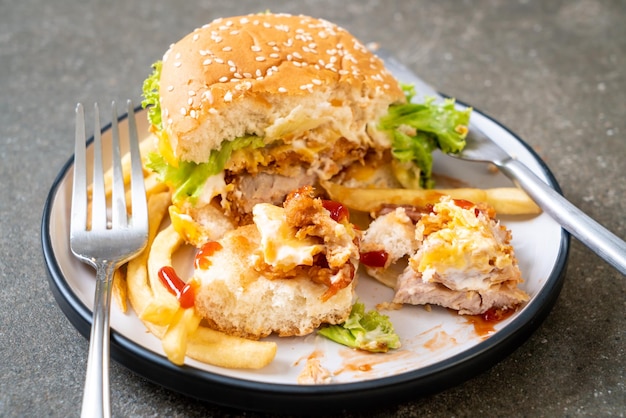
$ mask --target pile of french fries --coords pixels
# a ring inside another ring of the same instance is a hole
[[[155,173],[145,170],[144,174],[147,194],[149,215],[149,240],[146,249],[138,256],[116,271],[113,284],[113,295],[117,304],[124,313],[128,310],[127,300],[150,332],[161,340],[163,349],[169,360],[178,365],[182,365],[186,357],[219,367],[258,369],[267,366],[275,357],[277,346],[274,342],[248,340],[228,335],[205,326],[193,307],[184,309],[158,278],[158,272],[161,267],[171,265],[173,253],[186,244],[171,224],[168,214],[171,203],[171,195],[166,186],[160,183]],[[436,203],[442,195],[449,195],[453,198],[489,203],[498,214],[536,214],[541,211],[532,200],[521,190],[514,188],[481,189],[467,188],[432,190],[349,188],[336,183],[326,181],[321,184],[331,199],[340,202],[351,209],[369,213],[378,211],[383,204],[423,206]],[[145,164],[148,154],[156,149],[156,138],[150,137],[140,143],[141,154]],[[129,183],[130,163],[127,154],[123,160],[124,182]],[[105,173],[106,192],[111,193],[112,173]]]

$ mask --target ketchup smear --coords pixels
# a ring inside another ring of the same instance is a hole
[[[496,331],[495,330],[495,325],[500,322],[506,319],[516,312],[516,309],[504,309],[492,308],[479,315],[466,315],[464,316],[467,322],[473,325],[476,333],[480,336],[484,336]]]
[[[369,267],[384,267],[387,261],[388,257],[388,253],[383,250],[364,252],[360,253],[360,262],[365,265]]]
[[[453,199],[453,201],[456,205],[457,206],[464,209],[468,209],[468,210],[476,206],[475,204],[469,201],[462,199]],[[480,214],[480,210],[478,208],[474,208],[474,213],[477,218]]]
[[[169,266],[164,266],[158,271],[158,276],[162,284],[167,288],[169,292],[175,296],[179,302],[181,308],[186,309],[194,306],[194,289],[190,284],[186,284],[183,280],[179,278],[173,267]]]
[[[195,268],[199,268],[205,270],[211,265],[210,257],[216,252],[223,248],[221,244],[215,241],[210,241],[203,245],[197,253],[195,257],[194,264]]]
[[[329,200],[323,200],[322,203],[324,208],[330,212],[331,218],[337,222],[341,222],[343,220],[349,221],[349,210],[342,204],[335,201]]]

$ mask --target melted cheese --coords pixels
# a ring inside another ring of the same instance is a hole
[[[411,259],[411,264],[413,268],[422,274],[422,279],[427,282],[444,282],[447,286],[456,290],[475,289],[485,289],[492,285],[490,281],[494,268],[502,268],[512,264],[512,258],[498,237],[494,235],[495,229],[490,226],[491,220],[481,212],[476,215],[473,208],[465,209],[456,205],[450,200],[445,200],[434,206],[434,213],[422,218],[424,240],[419,250]]]
[[[205,183],[202,187],[201,193],[196,203],[196,207],[200,207],[210,203],[214,197],[225,193],[227,185],[226,185],[224,177],[224,173],[223,171],[219,173],[208,177]]]
[[[261,250],[265,262],[275,268],[285,271],[292,269],[298,265],[313,265],[313,256],[323,251],[323,245],[317,243],[314,239],[309,237],[303,238],[296,238],[296,230],[286,224],[285,212],[283,208],[269,204],[262,203],[254,206],[253,211],[253,219],[261,236]]]

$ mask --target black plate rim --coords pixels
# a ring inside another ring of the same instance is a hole
[[[469,349],[445,360],[423,368],[393,376],[359,382],[323,385],[294,385],[260,382],[225,376],[187,366],[176,366],[163,357],[137,344],[115,331],[111,331],[111,357],[118,363],[141,376],[159,385],[188,396],[227,407],[265,412],[298,413],[305,411],[312,413],[333,412],[344,409],[360,409],[384,405],[439,392],[459,384],[489,369],[511,353],[535,331],[547,316],[558,297],[563,284],[570,247],[570,234],[561,228],[560,246],[557,261],[542,290],[506,328]],[[91,311],[78,298],[65,279],[55,257],[50,234],[51,208],[60,184],[73,164],[73,155],[64,165],[53,182],[44,206],[41,227],[42,249],[48,271],[49,285],[57,303],[70,322],[85,338],[89,338],[92,316]],[[511,130],[475,107],[472,111],[480,114],[506,131],[526,148],[540,166],[549,183],[558,193],[562,193],[556,179],[546,164],[532,148]],[[108,124],[100,131],[105,132],[112,127]],[[119,117],[120,122],[128,118],[125,114]]]

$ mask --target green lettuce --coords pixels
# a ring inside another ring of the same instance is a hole
[[[221,145],[220,149],[211,151],[208,161],[204,163],[197,163],[186,161],[179,161],[176,167],[168,164],[160,154],[152,153],[149,156],[149,160],[147,167],[159,174],[160,179],[174,189],[172,199],[175,203],[187,198],[192,202],[199,197],[202,191],[202,187],[210,176],[221,173],[233,152],[239,149],[246,148],[254,149],[265,146],[263,138],[256,136],[244,136],[231,141],[224,141]]]
[[[153,71],[143,83],[143,96],[142,107],[148,109],[148,120],[158,131],[162,130],[162,123],[161,110],[159,96],[160,79],[162,66],[162,61],[157,61],[152,65]]]
[[[386,352],[390,349],[395,349],[401,346],[399,337],[395,332],[392,324],[388,317],[375,310],[365,311],[365,305],[357,301],[353,306],[349,317],[346,322],[340,325],[333,325],[327,326],[318,330],[318,334],[338,343],[353,348],[373,352]]]
[[[418,186],[424,188],[431,188],[433,184],[432,178],[433,150],[438,149],[445,153],[458,153],[465,147],[465,140],[471,112],[471,108],[460,110],[455,107],[455,100],[446,98],[442,104],[435,103],[433,98],[428,98],[422,103],[411,103],[414,93],[413,86],[403,86],[408,103],[390,106],[388,114],[381,118],[379,129],[389,132],[392,142],[392,155],[406,171],[413,168],[419,178]]]

